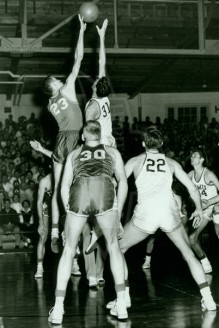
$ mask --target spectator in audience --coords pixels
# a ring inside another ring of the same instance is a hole
[[[35,241],[34,227],[34,223],[33,214],[31,209],[29,199],[28,201],[27,199],[22,202],[21,218],[20,222],[21,224],[20,226],[23,232],[24,232],[23,236],[24,240],[24,245],[27,247],[32,247],[33,243],[34,239]]]
[[[2,248],[2,246],[4,238],[4,233],[11,233],[15,235],[15,247],[19,249],[21,237],[20,236],[19,220],[18,215],[16,211],[10,207],[10,199],[6,198],[4,200],[4,208],[0,213],[0,248]]]
[[[22,209],[23,208],[21,203],[20,201],[20,197],[16,192],[14,195],[13,193],[12,201],[11,206],[10,204],[11,208],[12,208],[19,214],[21,213]]]
[[[28,187],[25,191],[25,194],[26,198],[30,203],[32,205],[34,199],[33,199],[35,191],[36,185],[36,183],[32,180],[31,179],[28,183]]]
[[[1,187],[4,191],[5,195],[7,198],[11,198],[13,194],[13,188],[12,184],[8,181],[8,175],[4,173],[2,176],[2,180]]]

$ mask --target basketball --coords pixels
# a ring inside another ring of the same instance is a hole
[[[98,9],[97,5],[91,2],[84,2],[86,3],[82,4],[79,10],[80,16],[83,17],[83,18],[86,23],[90,23],[95,21],[97,18],[99,13],[99,9]]]

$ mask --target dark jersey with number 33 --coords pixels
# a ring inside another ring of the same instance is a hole
[[[111,179],[113,175],[113,162],[111,157],[105,149],[105,145],[101,144],[95,147],[90,147],[84,144],[81,148],[80,154],[78,155],[74,161],[74,179],[77,179],[81,177],[100,176],[108,177]]]

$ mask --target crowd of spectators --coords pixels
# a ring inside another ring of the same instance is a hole
[[[38,221],[36,207],[38,184],[41,178],[47,174],[51,168],[51,159],[46,157],[32,149],[30,145],[30,140],[37,140],[46,148],[52,150],[53,146],[53,141],[51,137],[46,134],[40,121],[32,112],[29,118],[22,116],[15,122],[11,113],[3,124],[0,120],[0,233],[0,247],[2,247],[2,234],[13,226],[19,229],[22,233],[18,234],[23,240],[25,247],[31,247],[37,238],[37,231]],[[116,139],[118,148],[121,152],[125,163],[128,158],[138,155],[143,150],[141,132],[145,127],[154,126],[160,130],[164,136],[164,146],[163,150],[167,156],[174,158],[182,165],[187,172],[190,170],[190,155],[192,150],[198,147],[204,148],[208,157],[208,161],[207,166],[219,176],[218,160],[219,158],[219,124],[214,117],[209,123],[207,117],[198,123],[186,123],[175,120],[164,119],[162,123],[158,116],[153,123],[148,115],[143,122],[134,117],[132,123],[126,115],[122,121],[117,115],[113,121],[113,134]],[[20,241],[17,238],[16,244],[19,248]],[[11,221],[11,225],[7,226],[5,225]],[[8,213],[8,204],[11,210]]]
[[[37,237],[37,221],[36,208],[37,188],[39,180],[48,173],[51,164],[49,160],[41,154],[32,149],[29,142],[35,139],[39,141],[47,147],[52,142],[46,137],[39,119],[35,117],[35,113],[31,113],[29,118],[22,116],[15,122],[11,113],[4,123],[0,121],[0,248],[2,247],[3,239],[3,235],[8,233],[16,231],[16,247],[23,245],[27,247],[33,247]],[[4,211],[8,206],[10,204],[10,211]],[[19,240],[23,241],[22,245]]]

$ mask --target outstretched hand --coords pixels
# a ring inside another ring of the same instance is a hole
[[[78,16],[80,23],[81,30],[85,31],[87,26],[88,25],[84,22],[83,17],[79,16],[81,15],[79,13]]]
[[[41,143],[35,140],[31,141],[30,140],[30,144],[33,149],[37,151],[41,152],[43,148],[41,144],[39,144]]]
[[[106,30],[108,25],[108,19],[105,19],[103,23],[101,28],[99,28],[96,24],[96,28],[100,37],[104,37],[105,35]]]
[[[203,215],[202,211],[195,210],[192,214],[190,218],[189,219],[189,220],[193,220],[193,225],[192,223],[193,228],[198,228],[201,223],[203,219]]]

